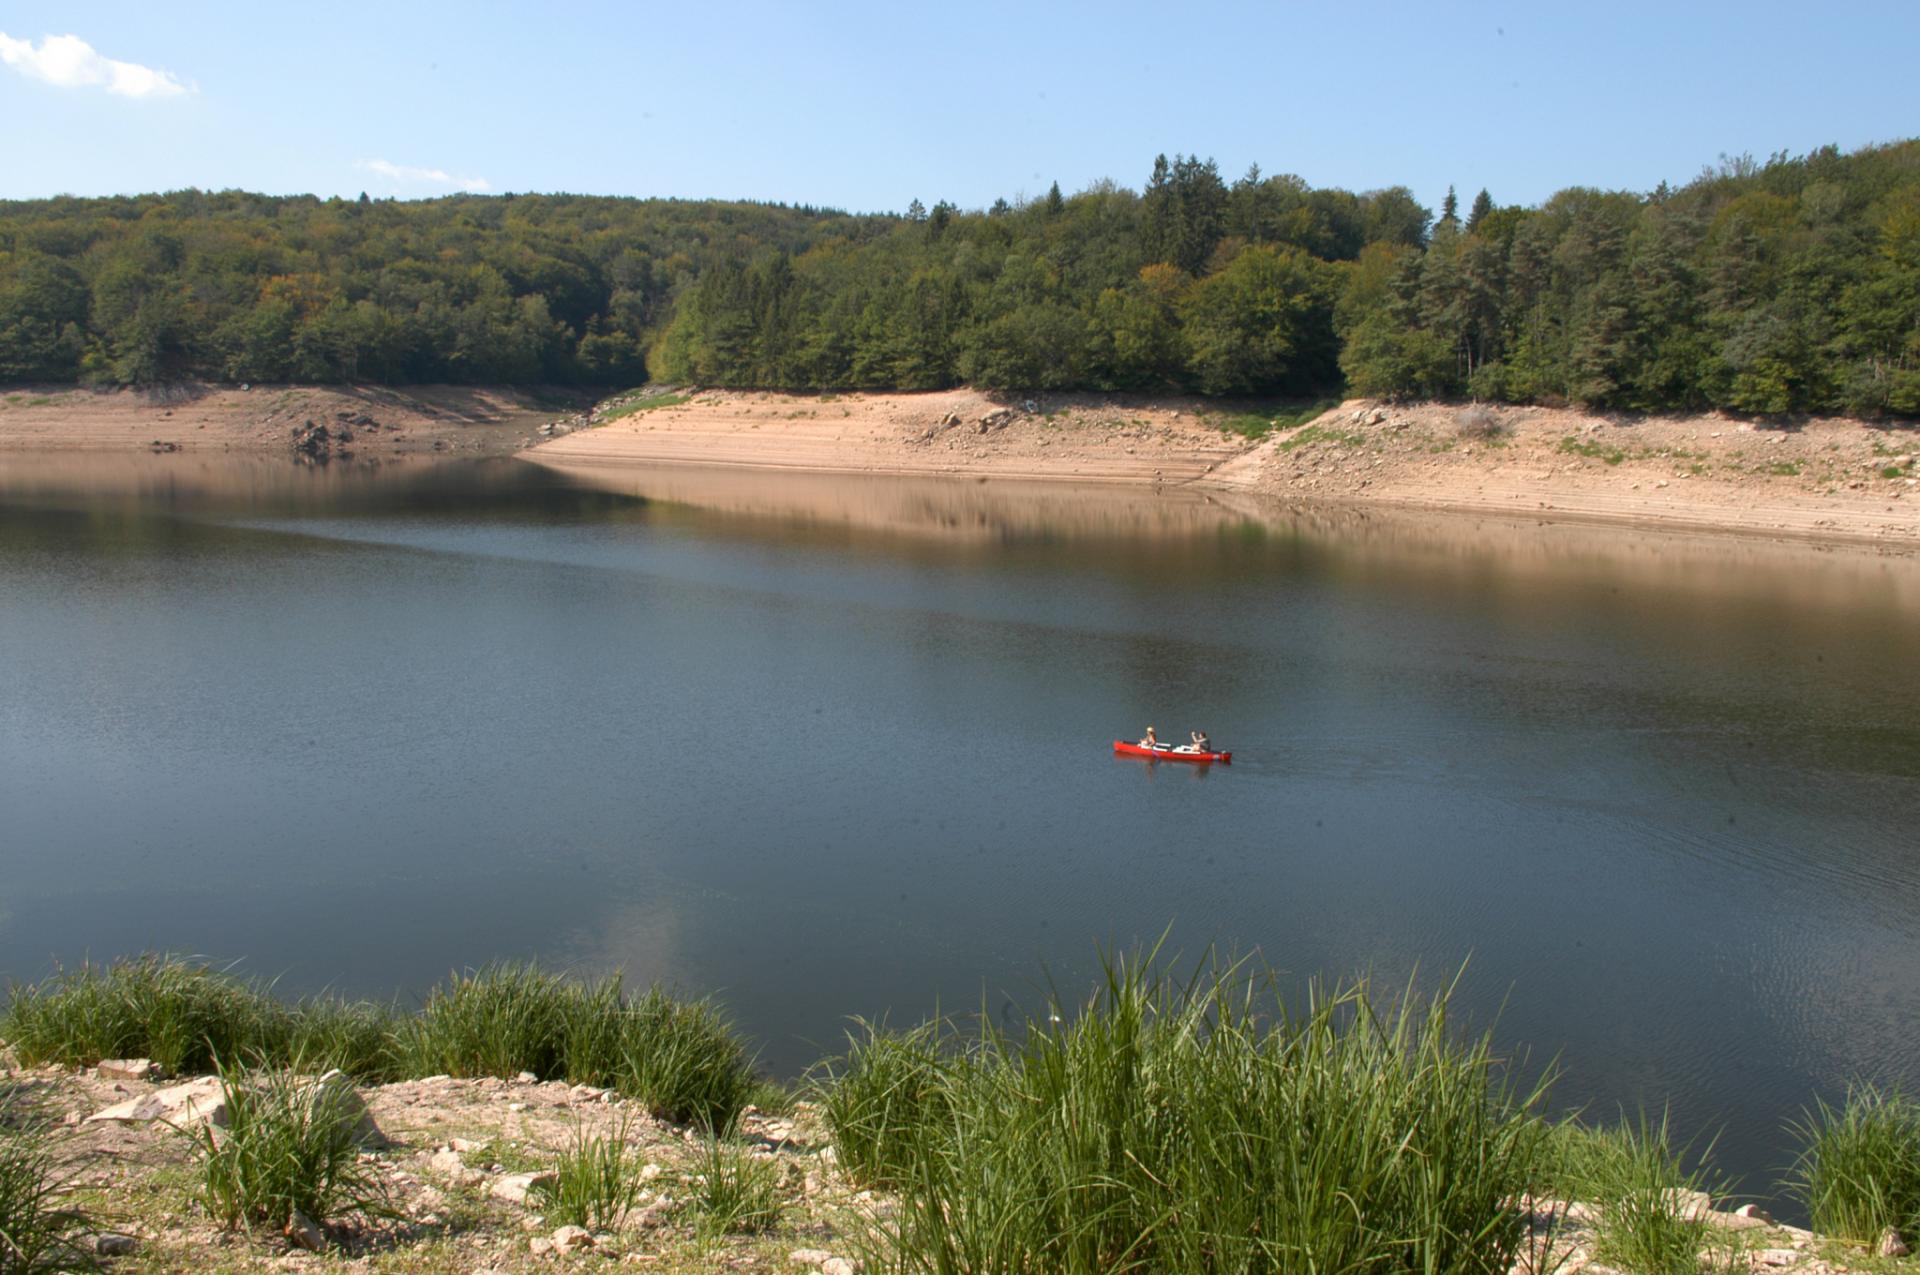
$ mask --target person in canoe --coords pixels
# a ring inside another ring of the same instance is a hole
[[[1156,749],[1160,747],[1154,727],[1150,724],[1146,729],[1144,738],[1140,740],[1138,746],[1143,748]]]
[[[1190,732],[1191,746],[1191,751],[1200,752],[1212,752],[1210,740],[1204,729]]]

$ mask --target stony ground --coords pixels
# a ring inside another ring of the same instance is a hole
[[[859,1268],[853,1236],[892,1202],[854,1189],[838,1175],[816,1113],[804,1103],[783,1114],[750,1112],[741,1133],[752,1154],[779,1167],[782,1210],[777,1226],[760,1235],[703,1236],[690,1195],[699,1169],[694,1131],[649,1119],[606,1091],[557,1083],[433,1078],[358,1090],[380,1136],[361,1157],[384,1187],[389,1217],[343,1219],[306,1236],[223,1230],[194,1201],[194,1159],[189,1140],[167,1123],[189,1123],[207,1091],[104,1063],[101,1069],[8,1069],[0,1062],[0,1107],[10,1119],[30,1112],[60,1124],[60,1156],[79,1202],[94,1213],[103,1229],[95,1242],[109,1271],[121,1273],[282,1271],[483,1274],[639,1267],[659,1272],[754,1271],[850,1275]],[[1689,1194],[1675,1203],[1710,1229],[1709,1269],[1761,1275],[1911,1275],[1920,1262],[1882,1257],[1773,1222],[1762,1212]],[[579,1134],[601,1135],[621,1127],[646,1165],[640,1206],[618,1231],[595,1235],[553,1227],[538,1211],[541,1196],[528,1185]],[[1593,1210],[1579,1203],[1533,1200],[1533,1238],[1514,1275],[1609,1275],[1593,1258]],[[145,1119],[166,1104],[166,1120]]]
[[[325,1228],[323,1252],[309,1252],[289,1235],[225,1231],[194,1200],[194,1159],[189,1140],[162,1120],[99,1119],[98,1114],[168,1090],[168,1082],[47,1068],[0,1074],[0,1096],[17,1115],[29,1108],[60,1123],[60,1154],[81,1203],[98,1217],[106,1237],[107,1267],[117,1273],[291,1270],[423,1273],[544,1271],[639,1266],[658,1271],[777,1271],[839,1275],[854,1269],[846,1236],[864,1212],[885,1206],[838,1180],[809,1107],[782,1116],[750,1112],[741,1131],[753,1154],[779,1166],[782,1206],[779,1224],[762,1235],[702,1236],[697,1209],[688,1198],[700,1146],[692,1130],[656,1122],[604,1091],[553,1083],[435,1078],[359,1090],[385,1144],[371,1146],[362,1156],[382,1184],[392,1217],[339,1219]],[[639,1208],[616,1234],[562,1231],[538,1213],[541,1197],[528,1183],[580,1134],[601,1135],[623,1125],[649,1182]]]

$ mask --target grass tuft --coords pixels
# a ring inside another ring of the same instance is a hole
[[[539,1188],[546,1197],[545,1208],[547,1220],[557,1225],[581,1226],[595,1232],[616,1230],[636,1206],[643,1189],[640,1159],[628,1148],[631,1121],[623,1118],[606,1137],[588,1136],[584,1126],[577,1126],[572,1141],[555,1165],[555,1180]]]
[[[1166,978],[1150,956],[1107,963],[1105,981],[1083,1011],[1055,1004],[1015,1034],[983,1021],[971,1043],[950,1045],[936,1068],[926,1064],[927,1036],[858,1038],[836,1082],[855,1090],[828,1109],[836,1134],[873,1143],[869,1165],[900,1180],[898,1214],[866,1236],[874,1267],[891,1270],[1420,1271],[1430,1275],[1507,1270],[1526,1232],[1513,1204],[1534,1177],[1546,1131],[1536,1112],[1545,1088],[1521,1090],[1504,1079],[1486,1036],[1459,1040],[1447,1024],[1447,996],[1380,1007],[1362,983],[1311,993],[1300,1011],[1274,993],[1272,974],[1210,965],[1188,981]]]
[[[729,1234],[758,1233],[772,1230],[781,1216],[780,1167],[770,1158],[754,1156],[748,1148],[711,1134],[704,1140],[696,1174],[690,1184],[690,1196],[698,1214],[698,1230],[708,1238]]]
[[[245,1070],[221,1064],[217,1072],[228,1119],[225,1130],[203,1123],[184,1130],[199,1158],[198,1198],[215,1220],[233,1229],[256,1223],[284,1229],[296,1211],[319,1224],[345,1214],[385,1212],[385,1198],[380,1182],[360,1160],[358,1138],[363,1109],[342,1087],[282,1069]]]
[[[97,1266],[85,1244],[95,1222],[82,1210],[68,1206],[64,1201],[70,1187],[55,1168],[52,1134],[37,1120],[15,1127],[0,1122],[0,1275],[38,1275],[59,1271],[91,1271]]]
[[[931,1022],[904,1032],[888,1032],[859,1019],[844,1055],[823,1063],[815,1087],[842,1169],[865,1186],[892,1188],[907,1182],[912,1172],[917,1141],[927,1128],[944,1126],[947,1116],[938,1025]]]
[[[1802,1147],[1787,1184],[1808,1210],[1815,1230],[1824,1234],[1861,1243],[1874,1243],[1890,1228],[1910,1242],[1920,1238],[1920,1104],[1899,1093],[1861,1085],[1850,1090],[1843,1105],[1837,1109],[1823,1102],[1790,1127]]]

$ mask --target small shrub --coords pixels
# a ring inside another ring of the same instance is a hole
[[[1920,1237],[1920,1105],[1898,1093],[1865,1086],[1851,1089],[1838,1110],[1822,1102],[1790,1127],[1802,1147],[1787,1184],[1808,1209],[1814,1228],[1821,1233],[1863,1243],[1875,1242],[1889,1227],[1911,1241]]]
[[[1626,453],[1621,449],[1609,447],[1596,441],[1584,441],[1571,437],[1563,438],[1557,449],[1562,452],[1600,460],[1610,466],[1617,466],[1626,459]]]
[[[894,1187],[909,1179],[917,1152],[948,1118],[951,1110],[943,1095],[937,1024],[930,1023],[905,1032],[889,1033],[860,1020],[843,1056],[824,1063],[817,1092],[841,1167],[854,1179],[868,1186]]]
[[[199,1157],[199,1199],[214,1219],[231,1228],[255,1223],[283,1229],[296,1210],[319,1224],[348,1213],[384,1213],[386,1201],[379,1182],[359,1160],[358,1131],[362,1108],[342,1099],[341,1090],[287,1070],[263,1070],[253,1073],[222,1065],[217,1072],[227,1111],[226,1130],[198,1124],[185,1130]]]
[[[1463,438],[1485,440],[1497,437],[1505,432],[1504,427],[1493,410],[1481,404],[1472,404],[1457,411],[1455,415],[1455,428],[1458,435]]]
[[[95,1223],[84,1211],[63,1204],[69,1187],[55,1169],[51,1134],[38,1122],[15,1128],[0,1125],[0,1275],[38,1275],[59,1271],[89,1271],[97,1266],[84,1244]]]
[[[704,1141],[696,1175],[690,1185],[690,1195],[698,1214],[698,1227],[706,1236],[762,1232],[773,1229],[782,1211],[779,1193],[780,1168],[772,1159],[753,1155],[748,1149],[711,1134]]]
[[[595,1231],[616,1230],[636,1204],[642,1191],[641,1162],[628,1147],[631,1123],[623,1118],[607,1137],[591,1137],[582,1126],[577,1126],[571,1143],[555,1165],[555,1179],[541,1188],[545,1195],[547,1220],[557,1225],[576,1225]]]

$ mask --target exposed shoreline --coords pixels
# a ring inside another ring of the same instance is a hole
[[[875,475],[1203,493],[1253,513],[1342,507],[1849,545],[1909,556],[1920,550],[1920,429],[1821,418],[1778,429],[1715,415],[1620,420],[1555,409],[1349,403],[1255,442],[1233,428],[1250,423],[1242,407],[1197,399],[1089,395],[990,395],[970,390],[905,393],[794,394],[708,390],[602,416],[557,418],[556,401],[518,391],[461,387],[283,387],[196,389],[166,396],[59,389],[0,390],[0,466],[28,454],[84,456],[144,451],[276,455],[306,462],[380,463],[405,457],[517,455],[576,475],[701,468],[745,474]]]

